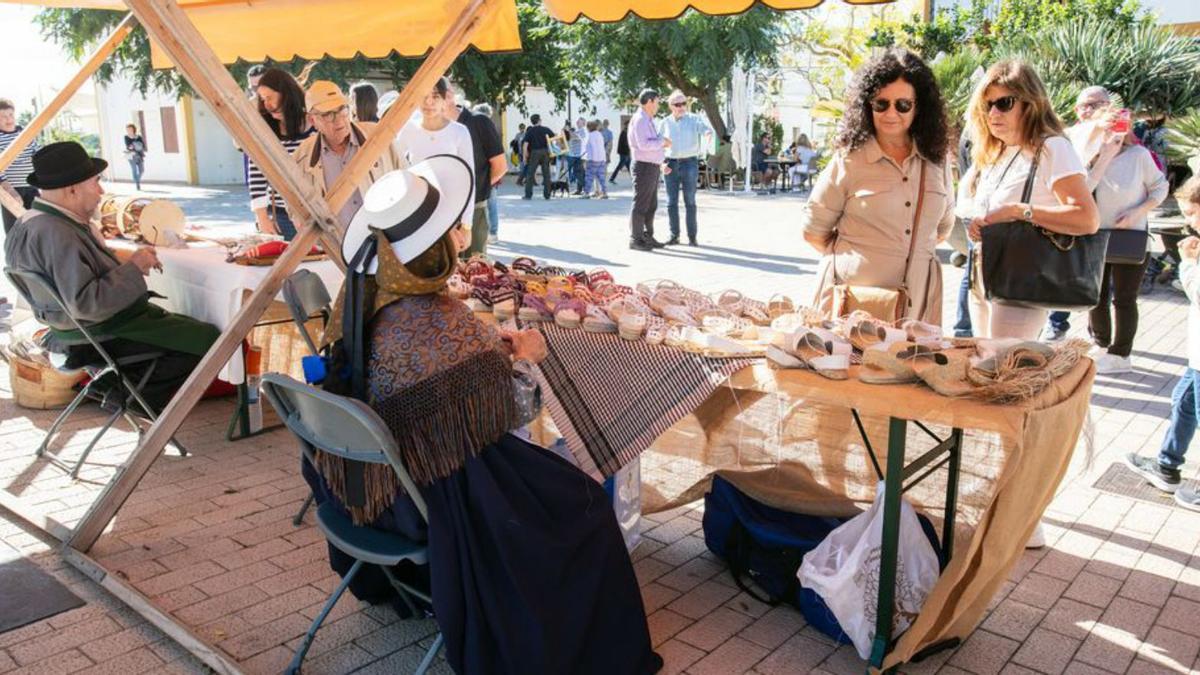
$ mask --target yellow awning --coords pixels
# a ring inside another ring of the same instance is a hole
[[[254,62],[270,58],[281,62],[293,58],[318,59],[326,55],[338,58],[350,58],[360,54],[374,58],[385,57],[393,51],[405,56],[421,56],[433,48],[468,4],[466,0],[177,0],[222,62],[231,63],[239,59]],[[515,0],[501,0],[473,36],[471,44],[481,52],[518,52],[521,48]],[[15,0],[19,3],[46,6],[122,10],[128,9],[120,0]],[[153,67],[170,67],[170,61],[152,44]]]
[[[632,14],[645,19],[659,20],[677,18],[689,9],[712,15],[730,15],[744,12],[759,4],[778,10],[797,10],[810,9],[822,4],[823,0],[543,0],[543,5],[551,16],[560,21],[572,23],[583,17],[599,22],[617,22]],[[894,0],[843,0],[851,4],[886,4]]]

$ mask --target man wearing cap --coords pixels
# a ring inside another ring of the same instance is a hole
[[[315,81],[306,92],[305,101],[310,123],[318,133],[311,135],[302,142],[292,156],[324,196],[377,127],[375,123],[350,121],[348,100],[337,86],[331,81]],[[389,142],[385,150],[364,176],[357,181],[355,192],[338,211],[338,219],[343,232],[362,205],[367,188],[384,174],[400,167],[402,163],[394,145]]]
[[[671,235],[666,244],[671,245],[678,244],[680,235],[679,194],[682,187],[685,208],[688,242],[690,246],[697,246],[697,216],[695,198],[698,181],[698,163],[703,147],[707,146],[713,132],[711,128],[703,118],[687,111],[687,98],[680,90],[675,90],[668,98],[671,114],[662,122],[662,136],[672,142],[665,152],[666,162],[665,180],[668,204],[667,208]]]
[[[90,222],[104,192],[98,177],[107,166],[106,160],[88,157],[86,150],[76,142],[58,142],[45,146],[33,155],[33,171],[26,180],[41,191],[29,210],[19,218],[5,241],[6,264],[11,270],[41,273],[64,301],[68,313],[35,305],[35,317],[51,328],[51,350],[66,352],[68,368],[100,362],[99,356],[72,322],[72,318],[86,328],[116,360],[149,352],[162,352],[141,393],[151,407],[161,411],[220,334],[214,326],[166,311],[153,304],[144,277],[161,266],[153,248],[142,247],[131,252],[111,250]],[[139,381],[140,373],[130,379]]]

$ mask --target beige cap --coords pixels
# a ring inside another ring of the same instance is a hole
[[[687,102],[687,96],[680,92],[675,92],[670,95],[668,101],[669,103],[682,102]]]
[[[318,80],[311,85],[305,95],[305,102],[307,111],[320,113],[334,111],[343,106],[348,105],[348,101],[337,85],[330,81]]]

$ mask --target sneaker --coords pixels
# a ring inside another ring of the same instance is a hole
[[[1193,486],[1182,486],[1175,491],[1174,499],[1177,504],[1187,509],[1200,512],[1200,490]]]
[[[1140,456],[1135,453],[1129,453],[1125,458],[1127,465],[1154,486],[1168,493],[1174,493],[1179,489],[1181,482],[1180,470],[1176,469],[1170,469],[1162,466],[1156,459]],[[1196,494],[1193,489],[1192,494]]]
[[[489,234],[487,241],[488,244],[494,244],[498,243],[498,236],[494,234]]]
[[[1067,335],[1067,331],[1055,328],[1051,326],[1047,326],[1043,331],[1040,338],[1040,341],[1045,342],[1059,342],[1065,339]]]
[[[1097,374],[1116,374],[1132,372],[1133,368],[1129,357],[1123,357],[1113,354],[1105,352],[1095,358],[1096,370]]]

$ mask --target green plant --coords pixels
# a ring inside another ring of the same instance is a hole
[[[946,103],[948,116],[952,124],[961,124],[975,84],[975,74],[988,66],[988,59],[981,51],[972,48],[949,54],[944,54],[930,64]]]
[[[768,135],[770,139],[772,149],[777,153],[787,148],[783,145],[784,131],[782,124],[774,118],[759,114],[754,116],[752,128],[752,139],[756,144],[764,133]]]
[[[1167,153],[1172,162],[1185,163],[1194,158],[1200,158],[1200,108],[1196,108],[1186,115],[1179,116],[1171,120],[1167,127]]]

